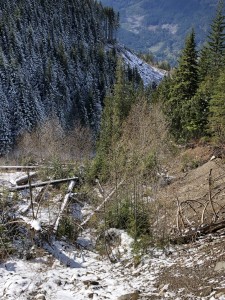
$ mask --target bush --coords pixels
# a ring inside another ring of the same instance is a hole
[[[75,242],[77,238],[78,234],[78,226],[73,216],[69,215],[65,215],[61,218],[57,232],[57,236],[59,239],[64,238],[65,238],[71,242]]]
[[[143,235],[150,235],[150,223],[147,207],[136,204],[127,199],[123,199],[120,204],[114,204],[112,208],[109,211],[106,216],[106,223],[109,228],[113,228],[122,229],[126,230],[130,235],[136,239]]]

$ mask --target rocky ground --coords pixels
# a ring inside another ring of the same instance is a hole
[[[128,300],[134,299],[225,299],[225,278],[224,273],[225,269],[224,236],[209,236],[190,245],[163,250],[150,249],[141,259],[139,264],[135,265],[131,256],[123,254],[118,262],[112,264],[108,260],[93,252],[66,247],[62,243],[58,243],[57,247],[68,257],[76,262],[76,266],[71,267],[67,267],[47,253],[42,253],[39,257],[29,260],[9,259],[0,265],[1,270],[0,279],[0,297],[7,300],[18,299],[100,299]],[[120,246],[121,254],[123,248]]]

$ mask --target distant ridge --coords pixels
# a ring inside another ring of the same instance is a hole
[[[165,0],[103,0],[101,1],[104,5],[111,6],[120,13],[120,28],[118,33],[118,37],[121,43],[125,44],[127,47],[136,51],[152,52],[158,60],[168,60],[170,63],[175,64],[182,48],[185,37],[190,31],[192,27],[196,30],[196,41],[199,46],[204,42],[210,24],[213,16],[214,16],[218,0]]]

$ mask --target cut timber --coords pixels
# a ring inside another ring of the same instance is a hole
[[[55,168],[53,166],[43,165],[39,165],[25,166],[21,166],[17,165],[13,166],[7,166],[3,165],[5,166],[0,166],[0,172],[1,170],[6,171],[33,171],[39,169],[51,169]],[[75,166],[75,164],[73,163],[65,163],[61,165],[63,169],[66,168]]]
[[[8,171],[12,171],[10,170],[15,171],[15,170],[18,171],[22,171],[35,170],[41,167],[37,166],[0,166],[0,170]]]
[[[54,228],[54,232],[58,232],[57,231],[61,217],[62,217],[65,207],[66,207],[69,200],[70,199],[73,188],[75,187],[76,181],[72,180],[69,185],[67,193],[64,198],[63,203],[62,203],[60,211],[55,223]]]
[[[20,186],[28,183],[29,179],[30,177],[30,179],[35,177],[37,174],[37,172],[32,172],[26,175],[22,176],[16,180],[16,185]]]
[[[31,188],[42,187],[42,186],[58,184],[70,181],[75,181],[77,183],[79,182],[79,178],[77,177],[71,177],[73,178],[68,178],[55,180],[45,181],[46,182],[32,183],[31,185],[27,184],[27,185],[18,186],[8,189],[13,192],[13,191],[17,191],[27,189],[31,187]]]

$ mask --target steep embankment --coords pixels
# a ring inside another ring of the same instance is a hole
[[[131,51],[129,50],[125,47],[119,44],[117,44],[116,49],[119,56],[123,58],[126,64],[132,69],[136,69],[141,77],[141,78],[143,82],[144,86],[148,86],[150,84],[158,84],[166,74],[167,72],[154,67],[148,64],[138,57]]]

